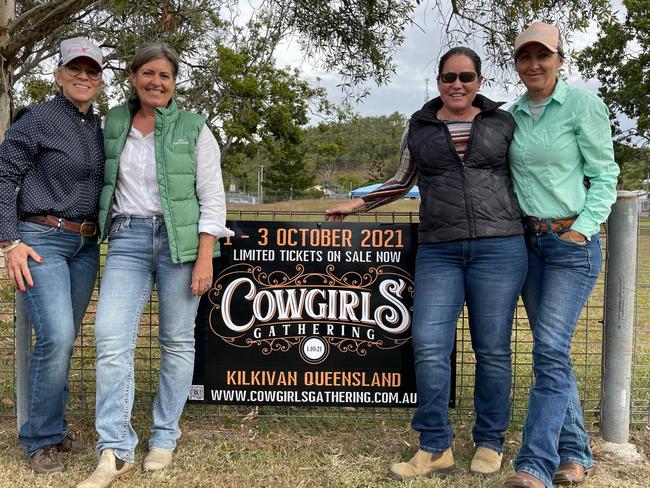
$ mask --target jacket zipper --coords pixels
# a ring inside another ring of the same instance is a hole
[[[435,124],[441,124],[444,126],[448,143],[456,157],[460,167],[463,187],[463,191],[465,202],[466,215],[471,238],[475,238],[476,234],[475,222],[471,217],[473,213],[473,207],[469,196],[465,162],[459,156],[453,144],[450,133],[446,124],[435,117],[428,114],[421,113],[417,113],[414,118]],[[476,120],[486,112],[496,110],[501,104],[496,104],[496,106],[485,108],[480,108],[482,111],[477,114],[472,122],[467,149],[465,153],[466,158],[469,154],[474,140],[475,124]]]
[[[475,222],[472,218],[473,212],[473,208],[469,192],[467,179],[466,168],[464,158],[461,158],[454,145],[447,124],[439,122],[443,124],[448,144],[452,152],[455,156],[459,164],[461,175],[467,220],[470,233],[470,238],[475,238],[476,235]],[[472,121],[468,143],[464,156],[465,158],[469,155],[474,139],[475,120],[482,114],[478,113]]]
[[[161,143],[160,155],[161,163],[161,167],[165,181],[167,190],[167,198],[165,203],[166,207],[170,205],[169,188],[170,188],[165,161],[163,144]],[[178,236],[176,232],[174,220],[170,210],[168,209],[170,216],[170,222],[172,229],[171,229],[176,248],[175,250],[177,262],[181,265],[181,260],[179,252],[179,247]],[[160,115],[161,140],[164,141],[165,131],[165,113],[160,113],[156,110],[156,115]],[[167,226],[164,216],[164,207],[163,210],[163,221]],[[170,248],[170,255],[171,253],[171,241],[169,242]],[[162,198],[161,203],[162,205]]]
[[[468,207],[468,221],[471,239],[476,237],[476,221],[472,218],[473,212],[473,207],[470,195],[469,194],[467,179],[465,169],[464,159],[469,155],[473,145],[475,129],[475,123],[482,114],[481,112],[474,117],[471,126],[469,139],[463,160],[461,160],[462,165],[463,189],[465,195],[466,207]]]

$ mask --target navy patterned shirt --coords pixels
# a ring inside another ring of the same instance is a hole
[[[99,196],[102,189],[104,161],[103,140],[100,117],[94,114],[91,108],[84,114],[61,94],[57,93],[53,99],[29,108],[6,132],[4,141],[0,146],[0,241],[18,239],[17,221],[21,216],[49,214],[76,222],[97,221]]]

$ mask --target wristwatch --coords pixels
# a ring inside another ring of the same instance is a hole
[[[1,250],[4,254],[5,253],[13,249],[19,245],[22,241],[19,239],[15,239],[17,240],[9,240],[1,241],[0,244],[0,252]]]

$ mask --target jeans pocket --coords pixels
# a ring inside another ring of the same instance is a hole
[[[61,229],[53,227],[47,225],[30,222],[18,221],[18,231],[22,239],[29,238],[38,238],[47,237],[56,233]]]
[[[574,247],[585,247],[588,242],[586,239],[582,242],[578,242],[571,240],[567,240],[561,239],[561,236],[570,231],[572,229],[567,229],[560,232],[556,232],[552,233],[554,240],[563,245]]]
[[[112,221],[107,240],[110,241],[114,238],[125,229],[129,227],[129,221],[123,218],[119,218]]]

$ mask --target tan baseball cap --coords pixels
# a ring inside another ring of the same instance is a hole
[[[520,49],[526,45],[532,43],[538,43],[543,45],[552,52],[562,52],[562,43],[559,30],[555,25],[548,24],[541,22],[535,22],[517,36],[514,46],[514,57],[516,58]]]
[[[59,66],[63,66],[75,59],[82,57],[88,58],[95,62],[100,69],[102,68],[102,63],[103,59],[101,50],[98,46],[88,39],[84,37],[76,37],[78,38],[65,39],[60,44],[60,56],[58,64]]]

